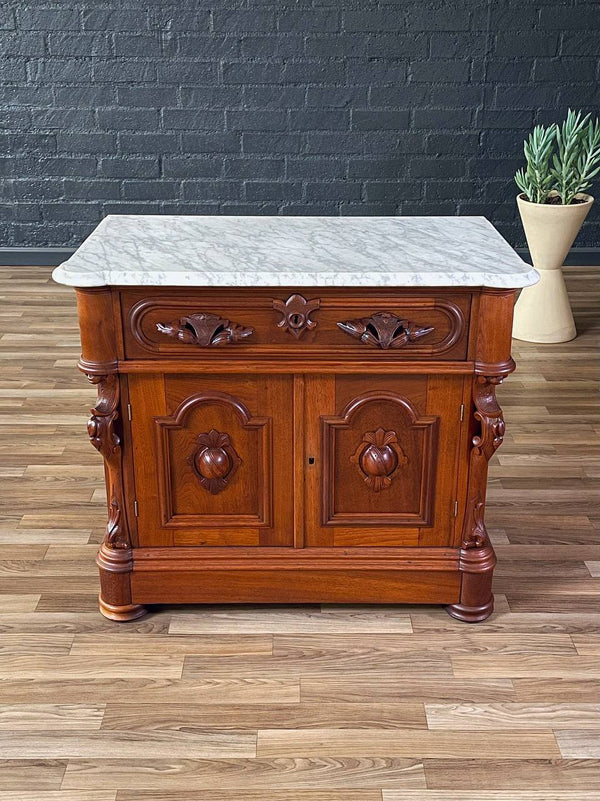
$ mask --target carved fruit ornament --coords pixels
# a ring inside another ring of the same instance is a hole
[[[362,440],[354,454],[352,455],[351,460],[357,467],[368,487],[375,492],[379,492],[388,487],[399,468],[408,463],[408,458],[399,445],[395,432],[379,428],[375,431],[365,433]]]
[[[197,440],[197,446],[190,460],[195,473],[201,485],[212,494],[217,494],[223,490],[241,462],[240,458],[233,447],[229,435],[213,429],[209,432],[200,434]]]

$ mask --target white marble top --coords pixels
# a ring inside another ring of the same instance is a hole
[[[484,217],[336,217],[108,215],[68,260],[54,270],[53,277],[57,282],[80,287],[111,285],[201,286],[338,286],[342,287],[413,286],[479,286],[514,288],[535,284],[538,273],[524,262]]]

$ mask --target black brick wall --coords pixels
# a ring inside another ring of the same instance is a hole
[[[0,4],[0,244],[6,246],[77,245],[106,213],[181,213],[313,215],[484,214],[496,224],[515,246],[524,242],[515,212],[513,174],[521,162],[522,141],[533,124],[559,119],[569,106],[600,110],[600,0],[339,0],[179,0],[37,0]],[[577,242],[582,246],[600,246],[600,224],[595,210]]]

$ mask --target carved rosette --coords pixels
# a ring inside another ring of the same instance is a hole
[[[285,302],[278,299],[273,300],[273,309],[282,314],[282,319],[278,322],[278,326],[291,334],[296,338],[300,338],[305,331],[313,330],[317,326],[317,322],[310,319],[311,312],[318,310],[320,306],[320,299],[308,300],[300,294],[292,294]]]
[[[181,342],[188,344],[194,344],[203,347],[215,346],[237,342],[250,336],[255,330],[251,327],[247,327],[216,315],[202,312],[182,317],[169,323],[157,323],[156,327],[159,332],[176,339]]]
[[[108,511],[108,522],[103,545],[109,549],[126,550],[130,548],[131,544],[126,523],[124,519],[124,499],[122,483],[122,463],[119,406],[119,382],[118,377],[115,373],[104,375],[87,374],[87,379],[98,387],[98,400],[91,413],[87,428],[91,443],[103,456],[107,471],[107,486],[109,502]]]
[[[408,461],[407,457],[399,445],[396,432],[392,431],[386,431],[379,427],[376,431],[366,432],[359,446],[351,457],[351,461],[356,465],[367,486],[375,492],[379,492],[388,487],[401,466],[405,465]]]
[[[423,337],[433,331],[434,327],[426,327],[399,317],[391,312],[379,312],[368,317],[337,323],[338,327],[344,332],[368,345],[382,349],[401,348]]]
[[[224,489],[242,461],[234,449],[229,434],[213,430],[200,434],[197,439],[197,446],[190,459],[194,471],[199,480],[200,484],[212,494],[217,494]]]
[[[462,549],[479,549],[489,545],[489,539],[484,521],[485,503],[484,499],[487,480],[487,471],[488,463],[494,453],[502,443],[505,431],[505,425],[502,412],[495,395],[495,387],[501,383],[505,376],[501,375],[484,376],[479,374],[474,381],[473,396],[475,408],[474,416],[479,424],[479,432],[473,436],[470,458],[469,491],[469,499],[463,531]]]

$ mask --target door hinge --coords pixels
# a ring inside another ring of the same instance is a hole
[[[460,421],[462,422],[464,419],[464,410],[465,408],[464,403],[461,403],[460,406]]]
[[[454,503],[454,517],[457,517],[458,515],[458,509],[459,507],[458,500],[455,500]]]
[[[131,421],[132,419],[132,408],[130,403],[128,403],[127,406],[128,420]]]
[[[137,518],[139,515],[139,509],[137,500],[134,500],[134,514]]]

